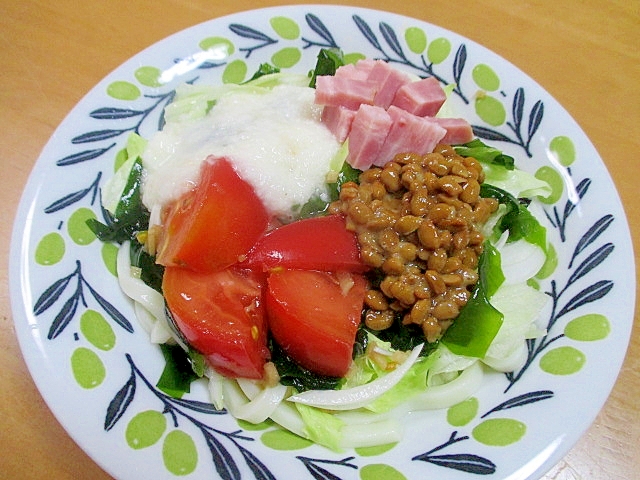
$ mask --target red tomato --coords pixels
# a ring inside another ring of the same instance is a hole
[[[270,330],[273,337],[286,353],[302,366],[318,374],[333,376],[344,376],[351,363],[353,346],[360,321],[367,281],[359,274],[346,274],[348,279],[353,280],[353,286],[344,294],[340,283],[335,275],[325,272],[301,270],[275,270],[268,276],[268,287],[266,295],[266,305]]]
[[[296,221],[272,230],[260,239],[247,255],[247,259],[240,264],[250,268],[260,268],[267,270],[277,267],[282,267],[290,269],[307,269],[333,272],[338,271],[363,272],[368,268],[361,260],[356,234],[347,230],[344,217],[337,215],[329,216],[317,217]]]
[[[223,158],[209,158],[203,163],[199,184],[195,189],[185,194],[171,207],[165,222],[156,261],[164,266],[181,266],[203,272],[209,272],[223,269],[237,262],[240,255],[246,254],[265,231],[268,221],[268,215],[265,208],[251,186],[239,177],[227,159]]]
[[[177,267],[166,267],[163,279],[163,291],[168,307],[172,314],[178,327],[191,346],[206,356],[212,367],[225,376],[257,379],[262,378],[264,364],[269,355],[267,343],[265,309],[262,300],[262,283],[255,272],[242,272],[231,269],[210,273],[195,272],[188,269]]]

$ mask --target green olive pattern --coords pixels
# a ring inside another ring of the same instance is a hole
[[[355,26],[382,58],[417,68],[418,62],[409,62],[409,53],[419,58],[425,67],[415,73],[424,76],[436,76],[441,82],[455,84],[454,94],[470,105],[484,126],[476,128],[478,134],[494,140],[504,140],[522,149],[525,157],[530,156],[531,141],[543,117],[543,106],[539,100],[532,105],[522,89],[507,93],[497,70],[487,63],[471,64],[464,47],[444,37],[431,38],[423,28],[412,25],[396,30],[388,24],[379,24],[380,35],[363,17],[354,16]],[[310,33],[298,19],[277,15],[268,19],[268,26],[231,24],[229,37],[217,32],[200,40],[196,48],[213,60],[205,68],[219,68],[222,83],[242,83],[249,78],[251,52],[268,49],[270,63],[281,69],[290,69],[299,65],[308,46],[338,47],[332,34],[319,17],[309,13],[305,18]],[[445,466],[435,453],[463,440],[471,440],[483,445],[500,449],[518,442],[527,436],[527,424],[508,416],[510,408],[544,400],[551,395],[546,391],[537,391],[510,398],[501,406],[487,406],[474,396],[446,410],[446,422],[455,429],[448,442],[412,459],[477,474],[493,474],[497,465],[484,457],[473,467],[466,463],[463,456],[450,455],[450,462]],[[156,449],[167,471],[177,477],[192,474],[201,462],[212,458],[195,439],[198,431],[181,427],[161,408],[130,412],[123,435],[126,443],[132,450]],[[580,343],[604,340],[610,334],[611,324],[604,314],[588,313],[573,317],[573,310],[595,300],[586,289],[573,297],[550,321],[551,325],[562,316],[566,319],[563,333],[552,342],[542,339],[535,352],[540,370],[548,375],[565,376],[578,373],[589,359],[580,349]],[[86,307],[79,315],[78,344],[70,353],[70,368],[78,387],[86,390],[100,388],[108,374],[109,355],[114,355],[121,330],[113,329],[111,321],[123,324],[108,306],[106,313]],[[88,219],[97,218],[95,205],[70,205],[87,199],[98,189],[99,175],[94,184],[54,204],[49,209],[69,211],[66,219],[39,239],[33,253],[34,262],[44,270],[63,263],[66,257],[77,248],[90,248],[96,238],[86,224]],[[581,160],[580,153],[569,136],[559,135],[550,139],[546,146],[551,161],[537,170],[534,176],[548,183],[552,192],[540,200],[548,209],[547,214],[557,222],[552,226],[564,233],[569,209],[558,205],[574,185],[569,168]],[[327,477],[357,468],[360,480],[386,479],[405,480],[406,476],[394,466],[374,460],[395,449],[396,443],[375,447],[355,449],[356,461],[351,457],[331,461],[298,456],[309,472],[327,471]],[[159,92],[148,112],[161,107],[171,98],[172,92],[166,93],[162,67],[144,65],[136,68],[131,77],[111,82],[103,93],[117,102],[139,102],[146,93]],[[280,428],[270,421],[257,425],[237,421],[241,431],[248,435],[253,432],[262,446],[275,451],[297,451],[310,448],[313,443]],[[606,258],[606,249],[585,258],[587,246],[594,244],[611,221],[604,217],[584,235],[572,258],[572,269],[578,262],[582,270],[574,274],[576,281]],[[560,267],[557,253],[552,246],[548,249],[546,263],[532,284],[538,289]],[[106,243],[101,246],[101,260],[108,275],[118,276],[115,268],[117,245]],[[99,157],[109,151],[109,147],[85,151],[65,157],[60,163]],[[119,394],[125,400],[137,378],[143,378],[130,358],[133,373]],[[114,138],[120,134],[93,131],[78,137],[87,142],[97,139]],[[225,450],[208,430],[200,429],[211,449]],[[352,64],[366,56],[363,52],[344,52],[345,61]],[[101,112],[112,112],[113,119],[125,119],[125,110],[119,107]],[[507,374],[511,386],[521,378],[523,371]],[[115,156],[115,169],[126,160],[121,149]],[[600,298],[610,291],[610,285],[599,284]],[[550,292],[559,305],[566,292]],[[442,72],[453,63],[453,76],[449,78]],[[508,125],[517,135],[511,139],[503,128]],[[458,430],[467,431],[466,437],[458,436]],[[113,417],[109,429],[121,418]],[[315,43],[311,39],[313,33],[319,38]],[[528,117],[522,112],[529,107]],[[470,74],[467,81],[462,72]]]
[[[167,421],[165,416],[160,412],[153,410],[146,410],[136,414],[131,418],[127,424],[125,435],[127,444],[133,449],[141,449],[149,447],[156,444],[161,439],[167,428]]]
[[[53,265],[59,262],[63,257],[65,253],[65,245],[63,236],[58,232],[51,232],[42,237],[38,243],[35,253],[35,263],[42,265]]]

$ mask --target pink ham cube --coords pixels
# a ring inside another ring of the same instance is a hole
[[[408,83],[400,87],[396,93],[394,98],[392,104],[408,112],[418,116],[435,116],[446,99],[446,95],[439,82],[435,77],[429,77],[428,78],[413,82]]]
[[[338,141],[343,144],[350,132],[353,120],[357,112],[341,106],[334,106],[328,105],[323,108],[321,116],[321,120],[327,127]]]
[[[422,155],[432,152],[437,144],[445,137],[446,130],[431,119],[414,115],[404,110],[392,105],[387,111],[392,121],[392,125],[380,150],[377,158],[373,163],[378,166],[382,166],[393,159],[394,156],[399,153],[416,153]]]
[[[384,143],[393,122],[390,116],[383,108],[369,105],[362,105],[357,112],[353,120],[349,137],[349,155],[347,160],[351,166],[357,169],[364,170],[368,169],[378,158],[380,149]]]
[[[446,133],[444,137],[440,142],[451,145],[458,145],[470,142],[474,139],[474,134],[471,126],[468,121],[462,118],[441,118],[435,117],[431,119],[445,129]]]
[[[387,63],[378,59],[373,65],[368,76],[368,80],[374,82],[379,87],[374,99],[374,105],[387,109],[391,104],[399,88],[411,82],[410,76],[391,66]]]
[[[368,69],[357,68],[355,64],[346,64],[336,69],[334,76],[339,77],[362,80],[367,80],[369,73]]]
[[[367,80],[362,80],[341,76],[320,76],[316,77],[315,104],[323,105],[342,106],[349,109],[357,110],[361,104],[372,104],[377,90],[376,84]]]

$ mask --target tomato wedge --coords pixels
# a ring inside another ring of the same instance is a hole
[[[245,272],[229,269],[211,273],[202,273],[179,267],[167,267],[164,274],[162,288],[168,306],[179,329],[191,346],[206,356],[212,367],[225,376],[258,379],[263,377],[264,365],[269,356],[267,344],[265,309],[262,300],[263,285],[259,274],[252,272]]]
[[[250,251],[241,265],[251,268],[261,268],[265,271],[278,267],[283,267],[287,269],[301,269],[318,270],[332,272],[340,271],[363,272],[368,268],[361,260],[357,239],[355,233],[347,230],[345,218],[338,215],[321,216],[296,221],[277,228],[264,235]]]
[[[333,376],[344,376],[351,363],[353,346],[360,321],[367,281],[361,275],[344,273],[341,278],[331,273],[305,270],[274,270],[269,276],[267,281],[266,304],[269,326],[272,336],[288,355],[302,366],[318,374]],[[345,293],[342,288],[349,288]]]
[[[166,266],[180,266],[203,272],[210,272],[223,269],[237,262],[240,255],[246,254],[265,231],[268,223],[268,213],[250,184],[241,179],[227,159],[210,157],[203,163],[198,186],[181,197],[170,207],[160,241],[156,262]]]

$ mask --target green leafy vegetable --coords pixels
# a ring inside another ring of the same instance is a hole
[[[317,76],[330,75],[334,75],[337,69],[345,64],[343,54],[341,50],[333,48],[329,49],[322,48],[318,55],[316,65],[314,69],[311,73],[311,79],[309,85],[310,87],[315,88]]]
[[[302,219],[325,215],[329,206],[329,202],[323,199],[321,195],[314,195],[300,208],[299,213],[299,218]]]
[[[254,74],[246,83],[250,82],[264,76],[280,72],[280,69],[268,63],[262,63]]]
[[[551,188],[547,182],[539,179],[527,172],[516,168],[514,158],[505,154],[496,148],[487,145],[478,139],[466,144],[454,147],[457,153],[464,157],[472,157],[482,163],[485,178],[484,182],[498,187],[517,197],[533,198],[535,196],[548,197],[551,193]]]
[[[505,154],[498,149],[487,145],[478,139],[475,139],[470,142],[459,146],[454,147],[455,151],[461,156],[466,157],[472,157],[483,163],[501,166],[508,170],[513,170],[515,167],[515,162],[513,157]]]
[[[116,242],[121,243],[128,240],[135,240],[137,233],[146,230],[149,223],[149,212],[142,202],[141,189],[143,167],[140,157],[137,157],[132,166],[127,181],[120,199],[113,214],[106,209],[102,208],[105,223],[92,219],[87,220],[87,224],[100,240],[104,242]]]
[[[339,418],[320,409],[312,407],[299,403],[294,404],[300,415],[305,425],[304,430],[308,438],[314,442],[327,447],[335,451],[341,451],[340,442],[342,438],[342,429],[344,422]]]
[[[392,325],[385,330],[373,332],[362,326],[360,328],[375,335],[379,339],[384,342],[388,342],[394,350],[405,351],[409,351],[426,341],[422,330],[418,325],[412,324],[403,324],[402,319],[402,314],[397,314]],[[427,356],[435,350],[438,342],[426,343],[420,355]],[[357,337],[355,342],[367,342],[366,338]],[[366,343],[358,346],[359,350],[366,348]]]
[[[547,248],[546,230],[529,211],[526,205],[520,202],[508,192],[497,187],[485,183],[481,185],[480,195],[485,198],[491,197],[496,199],[500,203],[506,205],[507,211],[495,227],[497,236],[508,230],[509,234],[508,241],[511,242],[523,239],[532,244],[539,246],[546,254]]]
[[[362,171],[351,166],[348,162],[344,162],[341,169],[338,174],[336,181],[328,184],[329,194],[332,201],[338,200],[339,196],[340,187],[344,184],[348,182],[352,182],[359,183],[359,176],[362,172]]]
[[[162,391],[175,398],[180,398],[186,393],[190,393],[190,386],[193,381],[201,377],[204,373],[204,357],[200,354],[194,351],[187,353],[178,345],[161,344],[160,346],[166,363],[160,378],[156,386]]]
[[[131,265],[140,269],[140,278],[144,283],[162,294],[162,280],[164,272],[164,268],[162,265],[155,263],[155,257],[152,256],[144,249],[142,244],[136,241],[132,241],[130,245],[130,257]]]
[[[365,407],[369,411],[381,413],[386,412],[401,404],[414,395],[424,392],[427,386],[427,374],[436,359],[436,355],[431,355],[418,359],[416,362],[395,386]]]

